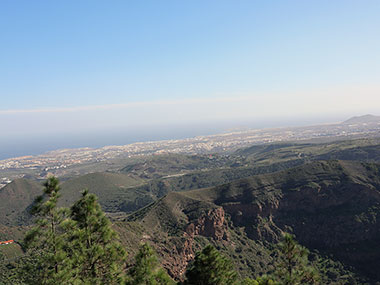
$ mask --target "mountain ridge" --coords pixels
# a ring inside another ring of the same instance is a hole
[[[366,114],[366,115],[359,116],[355,116],[350,118],[347,120],[342,123],[344,124],[355,124],[372,123],[376,122],[380,123],[380,116],[378,116],[370,114]]]
[[[380,238],[380,224],[375,217],[380,214],[380,165],[357,162],[325,161],[319,161],[273,174],[258,175],[214,187],[177,193],[173,192],[151,205],[133,214],[127,221],[138,221],[151,231],[162,231],[173,237],[188,237],[190,228],[207,228],[206,224],[214,225],[214,230],[199,230],[197,235],[222,243],[226,238],[230,243],[232,233],[228,233],[222,224],[239,229],[253,242],[275,242],[280,240],[282,231],[293,231],[301,243],[312,249],[317,249],[327,254],[333,254],[337,261],[341,262],[375,281],[380,277],[373,269],[374,263],[379,266],[380,251],[372,254],[376,256],[375,260],[363,257],[357,249],[375,242]],[[213,220],[212,216],[223,208],[223,217],[230,216],[230,222]],[[209,221],[202,225],[198,224],[203,220]],[[227,244],[226,249],[233,251]]]

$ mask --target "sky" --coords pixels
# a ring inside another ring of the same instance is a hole
[[[202,0],[182,1],[125,1],[72,0],[58,1],[0,0],[0,158],[23,154],[36,153],[60,147],[99,146],[103,144],[121,144],[139,140],[183,137],[217,132],[243,124],[257,127],[278,124],[300,124],[342,120],[351,116],[370,113],[380,115],[380,1],[375,0],[249,1]]]

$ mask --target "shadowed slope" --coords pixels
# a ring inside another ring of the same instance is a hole
[[[131,176],[126,174],[106,172],[100,172],[98,173],[93,173],[84,175],[67,181],[62,184],[62,192],[61,205],[68,206],[74,203],[80,196],[80,192],[84,189],[89,189],[91,193],[96,194],[103,209],[108,212],[120,211],[121,204],[125,201],[135,200],[141,193],[138,191],[133,191],[129,189],[145,182],[140,178]]]
[[[365,275],[379,281],[380,276],[375,267],[380,265],[380,251],[375,244],[380,238],[380,223],[377,218],[380,213],[380,166],[375,164],[332,161],[319,161],[278,173],[256,176],[240,180],[213,188],[185,192],[183,194],[195,199],[200,199],[223,207],[226,212],[230,214],[235,226],[244,227],[245,231],[251,239],[258,240],[277,241],[281,231],[293,231],[301,243],[311,248],[315,248],[334,255],[343,262],[354,267]]]
[[[28,222],[31,216],[28,212],[28,208],[33,202],[36,197],[42,193],[42,186],[37,182],[31,180],[21,179],[17,179],[12,182],[0,190],[0,224],[5,225],[20,225]]]
[[[284,231],[292,231],[302,243],[312,249],[317,249],[326,254],[334,254],[335,259],[353,267],[364,276],[377,280],[377,276],[373,274],[372,267],[379,264],[380,251],[367,252],[363,247],[369,244],[373,245],[380,236],[379,225],[375,218],[379,211],[380,169],[378,165],[362,163],[333,161],[319,161],[285,171],[242,179],[216,187],[176,193],[170,193],[158,201],[138,211],[128,218],[128,223],[136,223],[140,225],[139,231],[143,239],[152,241],[163,258],[165,266],[173,276],[179,278],[187,264],[194,256],[194,251],[210,242],[214,243],[220,250],[233,259],[240,273],[244,275],[264,273],[271,269],[271,243],[278,241]],[[345,280],[345,271],[341,268],[334,281]],[[364,249],[365,255],[361,254],[358,248]]]

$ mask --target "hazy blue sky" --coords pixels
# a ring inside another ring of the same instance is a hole
[[[107,129],[124,130],[186,124],[199,124],[232,121],[249,121],[286,118],[327,117],[335,118],[366,113],[380,113],[380,0],[252,1],[224,0],[180,1],[98,1],[94,0],[30,1],[0,0],[0,117],[2,142],[17,137],[20,145],[26,144],[31,136],[101,132]]]

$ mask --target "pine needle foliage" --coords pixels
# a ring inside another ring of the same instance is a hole
[[[291,234],[285,233],[282,241],[278,245],[279,252],[278,259],[277,267],[273,275],[273,276],[278,283],[284,285],[312,284],[319,284],[319,275],[315,268],[311,265],[308,259],[309,251],[304,247],[298,244],[297,242]]]
[[[122,284],[122,273],[125,257],[125,251],[117,240],[118,238],[116,233],[111,227],[111,223],[102,210],[94,194],[90,194],[88,190],[84,190],[81,197],[71,208],[71,219],[76,223],[72,235],[72,258],[76,266],[72,269],[75,274],[75,279],[79,280],[80,284]]]
[[[166,285],[175,284],[163,268],[161,267],[156,254],[152,247],[147,244],[148,243],[143,243],[140,247],[139,251],[136,255],[134,265],[129,269],[126,284],[129,285]]]
[[[57,207],[57,203],[60,196],[60,192],[59,179],[50,176],[44,184],[43,195],[36,198],[34,205],[31,212],[37,217],[36,224],[26,235],[24,241],[24,245],[30,257],[28,262],[26,262],[22,270],[22,276],[27,284],[54,284],[58,283],[65,284],[69,283],[71,279],[71,261],[68,257],[67,248],[68,233],[64,230],[68,221],[68,209]]]
[[[200,252],[196,256],[193,265],[187,270],[186,275],[187,279],[183,284],[190,285],[194,284],[201,285],[224,285],[237,284],[237,275],[233,268],[231,261],[222,255],[212,246],[208,245]]]

